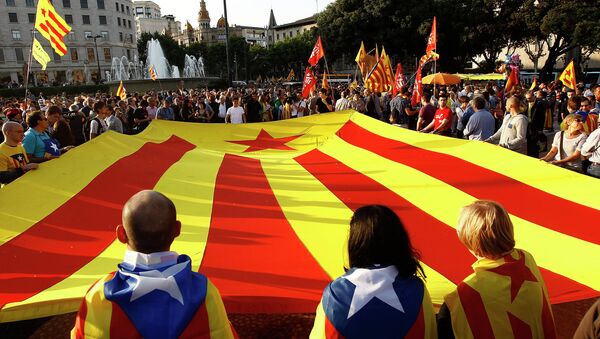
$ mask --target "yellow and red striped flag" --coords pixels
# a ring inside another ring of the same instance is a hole
[[[157,75],[153,65],[152,64],[149,68],[149,74],[152,80],[155,81],[157,80]]]
[[[329,84],[328,77],[327,73],[323,73],[323,75],[321,87],[327,89],[329,89]]]
[[[382,92],[386,91],[387,79],[384,65],[383,58],[379,58],[377,62],[373,67],[373,68],[368,75],[365,84],[365,86],[374,92]]]
[[[71,27],[66,22],[57,12],[49,0],[39,0],[36,16],[35,24],[35,28],[41,33],[43,37],[50,41],[52,47],[58,55],[62,56],[67,53],[67,47],[63,41],[64,37],[71,31]]]
[[[388,55],[385,51],[385,47],[382,47],[382,51],[381,56],[383,63],[384,70],[385,76],[385,86],[384,84],[385,91],[391,91],[393,88],[395,79],[393,69],[392,71],[391,61]]]
[[[597,227],[590,227],[590,220],[600,220],[597,197],[589,192],[600,192],[600,181],[490,144],[420,133],[392,126],[356,112],[349,111],[243,126],[190,124],[157,120],[140,136],[107,133],[46,164],[43,171],[31,171],[0,190],[0,201],[10,201],[10,208],[0,213],[0,323],[75,311],[90,286],[121,263],[126,247],[116,239],[114,227],[121,222],[121,209],[126,200],[141,189],[156,189],[173,200],[183,227],[171,250],[190,255],[193,268],[208,276],[222,295],[228,313],[270,312],[314,313],[326,284],[344,273],[348,223],[354,210],[366,204],[386,204],[400,216],[422,261],[433,303],[437,305],[470,274],[476,258],[458,240],[455,228],[461,208],[480,198],[499,201],[508,211],[514,224],[516,243],[535,257],[552,304],[598,297],[600,289],[600,271],[595,269],[600,261],[600,234]]]
[[[563,71],[559,77],[558,80],[560,80],[564,85],[572,90],[575,90],[576,86],[576,78],[573,60],[571,60],[567,66]]]
[[[116,95],[120,98],[122,99],[120,100],[125,100],[127,97],[127,93],[125,88],[123,84],[123,82],[121,79],[120,83],[119,87],[118,87]]]

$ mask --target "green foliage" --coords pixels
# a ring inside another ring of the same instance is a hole
[[[167,35],[160,34],[156,32],[151,34],[152,33],[143,32],[138,40],[138,53],[140,60],[146,62],[147,56],[147,43],[153,38],[159,41],[164,52],[165,56],[171,65],[175,65],[182,69],[184,65],[185,56],[185,52],[184,47],[180,46],[173,38]]]

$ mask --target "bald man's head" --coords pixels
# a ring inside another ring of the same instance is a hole
[[[14,146],[23,140],[23,133],[24,133],[22,125],[16,122],[12,121],[6,121],[2,127],[2,132],[6,141],[9,145]]]
[[[180,225],[176,218],[176,210],[172,201],[162,194],[158,192],[149,190],[145,190],[137,193],[128,200],[123,208],[122,221],[127,237],[127,243],[132,250],[143,253],[151,253],[155,252],[168,251],[173,240],[179,235]]]

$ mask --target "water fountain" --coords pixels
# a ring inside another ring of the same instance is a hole
[[[167,78],[171,78],[172,73],[172,69],[170,66],[168,61],[165,56],[162,48],[159,41],[154,39],[152,39],[147,42],[147,57],[146,64],[149,68],[152,66],[155,71],[158,78],[162,79]]]
[[[187,55],[186,53],[185,58],[185,64],[184,68],[183,77],[188,78],[205,77],[204,62],[202,56],[197,59],[193,56]]]

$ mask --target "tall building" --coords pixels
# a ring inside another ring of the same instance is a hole
[[[191,24],[188,22],[184,31],[179,34],[173,36],[176,41],[181,45],[188,45],[195,42],[202,42],[210,44],[219,43],[225,43],[226,38],[225,31],[226,22],[222,15],[217,22],[216,27],[211,27],[211,21],[209,13],[207,9],[205,0],[200,0],[200,9],[198,13],[198,28],[193,28]],[[229,26],[229,31],[230,37],[244,37],[247,42],[251,44],[259,44],[263,46],[267,45],[266,29],[261,27],[242,26],[236,25]]]
[[[267,28],[268,44],[270,46],[278,42],[283,41],[287,39],[303,33],[303,32],[308,31],[312,28],[317,26],[317,14],[312,15],[312,16],[289,23],[277,25],[274,14],[272,9],[271,9],[269,21]]]
[[[135,9],[134,14],[135,14],[136,30],[139,37],[143,32],[164,34],[172,36],[179,34],[181,30],[181,23],[175,20],[174,15],[169,15],[161,16],[161,9],[159,5],[152,1],[134,1],[133,5]]]
[[[34,33],[52,60],[44,72],[34,59],[32,63],[33,80],[36,84],[69,83],[91,83],[98,79],[98,68],[100,68],[100,77],[106,80],[105,73],[110,70],[113,57],[126,57],[131,60],[137,53],[137,47],[132,0],[53,0],[53,4],[56,10],[72,28],[71,33],[64,39],[68,52],[62,57],[55,53],[46,39],[40,33]],[[22,84],[24,66],[29,57],[35,20],[37,0],[5,0],[0,3],[0,26],[6,27],[0,31],[0,85],[12,82]],[[94,42],[96,36],[97,50]]]

